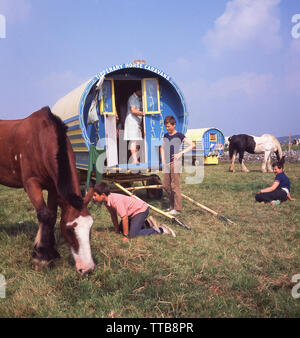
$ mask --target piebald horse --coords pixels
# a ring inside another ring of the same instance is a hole
[[[262,163],[261,172],[273,172],[271,165],[271,153],[275,152],[278,161],[282,159],[282,151],[281,146],[278,140],[273,136],[269,134],[265,134],[259,137],[242,134],[234,135],[228,138],[229,144],[229,154],[231,161],[231,165],[229,171],[234,172],[234,162],[237,154],[239,154],[239,160],[243,172],[249,172],[244,163],[244,153],[245,151],[251,154],[255,154],[264,153],[264,159]]]
[[[90,247],[90,232],[93,222],[87,206],[93,195],[92,188],[82,200],[75,164],[74,156],[70,142],[66,135],[67,128],[61,120],[51,112],[49,107],[45,107],[22,120],[0,120],[0,138],[1,142],[0,159],[0,184],[15,188],[24,188],[36,211],[39,224],[39,228],[34,243],[32,257],[36,270],[43,266],[51,266],[54,260],[60,256],[55,247],[54,227],[56,223],[58,205],[61,209],[61,215],[60,226],[62,234],[70,245],[78,273],[83,274],[95,268]],[[43,197],[43,189],[48,191],[47,204]]]

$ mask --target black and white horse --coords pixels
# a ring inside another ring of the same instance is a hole
[[[278,140],[273,136],[269,134],[265,134],[259,137],[242,134],[238,135],[234,135],[229,138],[229,154],[231,161],[231,165],[229,171],[234,172],[234,162],[237,154],[239,154],[239,160],[243,172],[247,172],[249,171],[245,166],[243,157],[245,151],[251,154],[257,154],[264,153],[264,159],[262,165],[261,172],[273,172],[271,165],[271,153],[275,152],[278,161],[282,159],[282,151],[281,146]]]
[[[296,139],[293,140],[293,145],[298,145],[296,146],[300,145],[300,138]]]

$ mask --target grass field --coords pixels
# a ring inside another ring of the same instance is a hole
[[[275,207],[254,203],[254,195],[258,190],[272,183],[275,175],[259,173],[260,163],[249,164],[250,173],[228,173],[229,163],[222,163],[216,166],[207,166],[203,183],[196,185],[185,185],[186,174],[182,174],[182,192],[234,221],[236,225],[228,224],[186,202],[180,218],[192,227],[192,232],[173,224],[158,216],[160,220],[169,225],[175,230],[177,237],[163,236],[152,236],[132,239],[129,244],[121,242],[121,235],[115,234],[105,207],[100,208],[91,203],[90,210],[94,218],[91,246],[96,266],[94,273],[82,277],[77,274],[68,248],[60,238],[60,231],[56,225],[56,237],[60,244],[58,249],[62,257],[52,270],[34,271],[30,260],[33,240],[37,231],[37,219],[32,206],[23,190],[14,190],[0,185],[0,273],[6,277],[6,299],[0,299],[0,317],[161,317],[300,317],[300,299],[293,299],[291,292],[296,283],[291,282],[292,276],[300,273],[300,164],[286,164],[286,171],[292,183],[292,196],[298,200],[286,202]],[[148,201],[158,207],[167,207],[168,202],[165,194],[162,201]],[[145,194],[141,191],[138,196],[145,198]]]

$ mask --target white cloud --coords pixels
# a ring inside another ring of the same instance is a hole
[[[271,74],[261,74],[245,72],[235,76],[229,76],[221,78],[212,83],[207,83],[203,78],[196,81],[183,84],[184,88],[184,92],[189,93],[189,96],[201,101],[205,100],[228,99],[238,97],[243,97],[252,101],[256,100],[274,93],[278,88],[278,84],[276,78]]]
[[[267,95],[274,84],[274,79],[273,75],[269,74],[243,73],[236,76],[225,77],[219,80],[212,84],[210,88],[211,92],[218,96],[223,97],[228,97],[232,95],[240,93],[246,95],[249,99],[253,100],[265,95]]]
[[[9,23],[23,22],[25,21],[30,17],[31,9],[32,11],[32,6],[29,0],[0,0],[0,13],[6,16],[8,24]]]
[[[285,66],[284,85],[285,89],[291,92],[292,93],[296,93],[299,97],[300,79],[300,39],[295,39],[293,40],[292,40],[288,50],[286,54]]]
[[[236,51],[241,50],[253,45],[258,46],[268,51],[273,51],[281,47],[281,38],[279,34],[280,23],[278,11],[278,7],[280,0],[232,0],[227,2],[225,11],[220,17],[215,20],[213,29],[207,32],[203,39],[205,44],[214,56],[218,56],[225,51],[230,50]]]

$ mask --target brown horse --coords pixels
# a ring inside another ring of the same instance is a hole
[[[49,107],[45,107],[24,119],[8,121],[0,120],[0,138],[1,142],[0,159],[0,184],[15,188],[24,188],[36,210],[39,223],[39,229],[35,239],[32,257],[36,268],[52,265],[53,260],[60,257],[55,247],[54,227],[56,223],[58,204],[61,209],[61,216],[60,225],[62,234],[70,245],[75,262],[77,271],[82,274],[93,269],[94,265],[90,247],[90,230],[94,221],[86,207],[93,195],[92,188],[82,200],[75,164],[74,156],[70,142],[66,135],[67,128],[61,120],[51,112]],[[41,191],[48,190],[47,205],[45,202]]]

